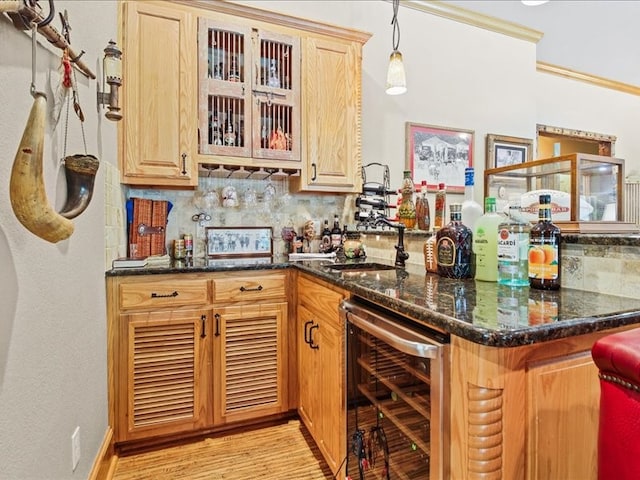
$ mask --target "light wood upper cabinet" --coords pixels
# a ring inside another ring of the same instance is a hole
[[[123,47],[123,119],[120,123],[121,155],[121,183],[136,185],[175,186],[189,187],[197,185],[198,175],[194,148],[196,140],[197,124],[196,114],[197,110],[197,54],[195,50],[197,30],[195,18],[182,10],[167,6],[165,2],[129,2],[122,3],[123,13],[122,43]]]
[[[300,162],[300,39],[293,36],[200,17],[198,38],[199,64],[199,154],[232,157],[245,157],[253,160],[260,159],[259,165],[268,165],[263,160],[279,160],[291,162]]]
[[[302,171],[300,179],[292,179],[294,190],[305,191],[319,191],[356,193],[361,190],[361,44],[357,42],[343,41],[338,39],[309,37],[303,40],[303,124],[304,142]]]

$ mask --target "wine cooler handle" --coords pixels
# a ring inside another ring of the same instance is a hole
[[[217,312],[214,316],[216,322],[215,327],[215,334],[213,334],[217,337],[220,336],[220,314],[217,314]]]
[[[314,329],[319,329],[319,324],[315,324],[317,325],[312,325],[309,330],[309,344],[312,349],[319,349],[319,346],[316,344],[314,344],[312,334]]]

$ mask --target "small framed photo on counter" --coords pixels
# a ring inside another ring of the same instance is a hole
[[[206,227],[207,256],[210,258],[249,257],[271,257],[273,253],[272,227]]]
[[[533,139],[497,135],[493,134],[487,134],[486,141],[486,168],[489,169],[515,165],[533,160]]]

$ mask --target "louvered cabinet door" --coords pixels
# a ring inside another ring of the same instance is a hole
[[[214,347],[218,353],[214,356],[219,359],[215,387],[220,394],[215,397],[219,404],[216,408],[216,425],[256,418],[287,411],[288,407],[286,400],[287,396],[286,332],[287,302],[280,303],[237,306],[232,306],[216,309],[214,313]]]
[[[117,416],[119,424],[117,441],[132,440],[189,431],[213,424],[211,385],[212,372],[211,363],[212,316],[209,310],[169,310],[158,312],[137,313],[122,316],[121,335],[120,374],[117,378],[124,380],[127,384],[120,384],[116,401],[121,412]]]

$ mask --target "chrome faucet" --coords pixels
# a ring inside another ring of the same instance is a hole
[[[404,244],[404,231],[406,227],[403,223],[396,223],[391,221],[384,217],[378,217],[375,221],[375,226],[379,226],[380,224],[384,224],[390,227],[398,230],[398,243],[395,247],[396,251],[395,266],[399,268],[405,268],[405,262],[409,257],[409,253],[405,251]]]

